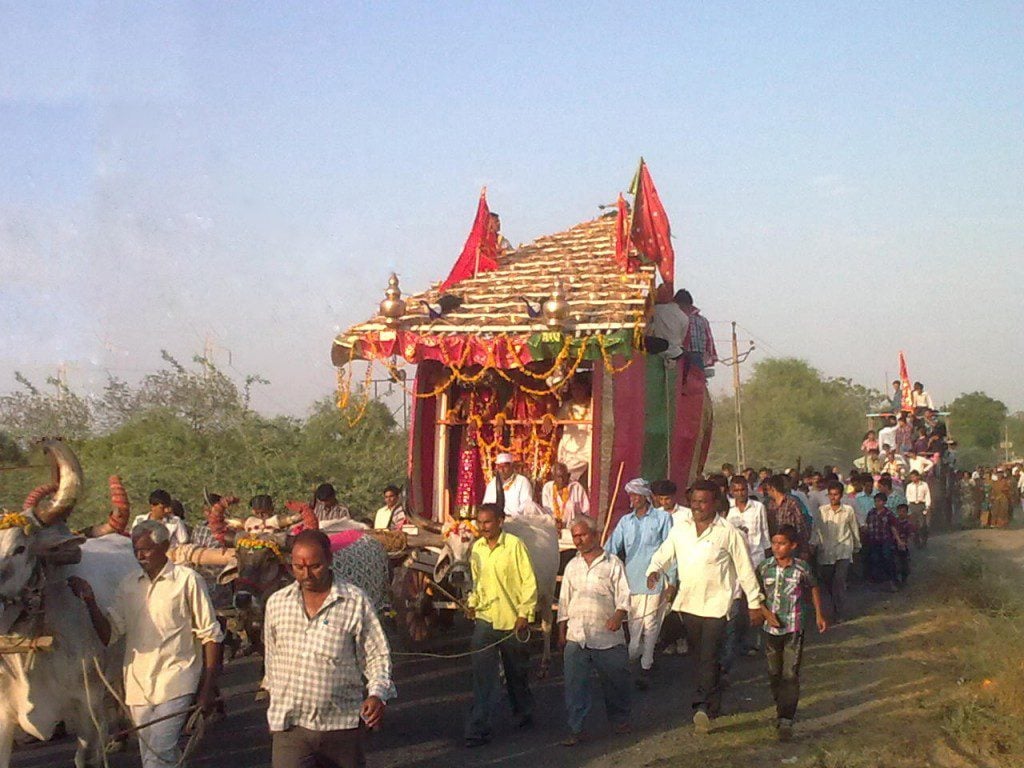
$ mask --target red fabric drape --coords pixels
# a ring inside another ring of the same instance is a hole
[[[674,252],[672,244],[669,220],[645,163],[641,160],[636,182],[633,219],[631,235],[632,242],[648,261],[657,264],[663,282],[671,287],[674,282]]]
[[[617,263],[626,271],[630,273],[637,271],[638,263],[636,257],[630,258],[631,243],[629,213],[626,202],[620,193],[617,203],[617,211],[615,235],[615,250],[614,257]]]
[[[497,269],[497,232],[491,221],[490,213],[486,200],[486,190],[483,190],[480,196],[475,220],[461,253],[448,276],[439,288],[442,292],[468,277]]]

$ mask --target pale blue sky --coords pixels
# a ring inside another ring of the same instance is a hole
[[[825,372],[881,387],[900,349],[939,402],[978,388],[1024,409],[1020,263],[1024,252],[1024,7],[1020,3],[666,4],[307,3],[292,11],[277,3],[0,3],[0,392],[12,388],[15,368],[39,380],[64,361],[73,387],[99,386],[107,369],[131,379],[158,366],[161,346],[186,359],[213,338],[221,363],[271,379],[256,401],[266,411],[298,412],[333,386],[328,350],[336,331],[371,314],[393,268],[409,292],[443,277],[460,249],[483,184],[512,242],[524,242],[591,217],[628,184],[640,154],[647,158],[674,227],[678,277],[713,321],[737,320],[768,344],[763,353],[802,356]]]

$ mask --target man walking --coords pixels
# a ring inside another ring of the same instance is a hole
[[[770,537],[774,535],[781,525],[792,525],[797,532],[799,546],[797,555],[805,560],[810,560],[810,543],[811,525],[809,520],[804,515],[796,498],[788,493],[788,479],[785,475],[777,474],[771,476],[765,483],[765,487],[769,500],[767,511],[767,517]]]
[[[266,607],[264,638],[265,642],[266,686],[271,696],[267,717],[273,740],[272,768],[306,768],[314,765],[341,768],[358,768],[364,765],[363,746],[365,730],[380,727],[387,701],[397,695],[391,678],[390,648],[369,597],[359,588],[333,576],[330,540],[321,530],[304,530],[295,537],[291,553],[291,566],[296,581],[271,596]]]
[[[570,735],[562,742],[566,746],[574,746],[580,742],[584,722],[591,705],[591,678],[594,671],[599,676],[607,715],[615,733],[629,733],[630,699],[628,657],[621,626],[629,611],[630,595],[625,568],[618,558],[602,550],[593,519],[582,516],[572,523],[570,531],[578,553],[567,565],[563,575],[558,606],[559,644],[564,653],[565,696]]]
[[[469,615],[475,622],[471,643],[472,661],[473,701],[465,733],[465,746],[476,747],[490,742],[493,701],[498,681],[498,660],[500,656],[515,723],[520,728],[532,726],[533,697],[528,685],[528,648],[521,635],[533,619],[537,600],[536,578],[525,546],[519,538],[502,530],[506,512],[496,504],[483,504],[477,514],[477,524],[481,537],[473,543],[470,555],[471,572],[474,588],[468,599]]]
[[[731,480],[729,485],[732,502],[726,520],[744,534],[754,569],[763,561],[772,544],[768,533],[767,510],[761,502],[749,498],[749,489],[746,479],[741,475],[736,475]],[[724,656],[725,667],[729,667],[736,652],[752,652],[759,645],[760,633],[749,633],[745,601],[742,595],[737,598],[738,608],[733,611],[735,617],[727,628],[726,652]]]
[[[642,691],[648,687],[659,631],[674,590],[674,569],[669,575],[669,586],[664,588],[660,582],[653,588],[648,587],[646,574],[654,553],[668,537],[673,526],[672,517],[663,509],[654,507],[652,493],[646,480],[637,478],[624,486],[629,499],[631,512],[620,519],[605,547],[607,553],[618,556],[624,561],[630,592],[629,621],[629,654],[631,662],[640,659],[640,672],[636,684]]]
[[[909,475],[909,482],[906,487],[906,500],[911,521],[915,529],[914,535],[917,546],[923,548],[927,546],[929,527],[931,500],[930,489],[928,483],[921,479],[921,473],[917,470],[912,470]]]
[[[821,506],[819,512],[818,543],[818,563],[821,573],[821,579],[825,587],[825,603],[832,623],[838,623],[844,617],[847,580],[854,553],[860,549],[860,536],[856,513],[852,507],[842,503],[843,487],[840,482],[831,482],[828,487],[828,504]]]
[[[135,525],[130,535],[141,572],[128,576],[118,589],[108,617],[98,607],[89,583],[78,577],[68,578],[70,588],[84,603],[100,640],[107,646],[115,636],[125,636],[124,682],[125,698],[135,725],[147,724],[138,733],[143,768],[176,768],[182,757],[177,741],[195,702],[207,714],[216,704],[216,679],[221,663],[223,634],[204,584],[193,569],[175,566],[167,557],[171,534],[160,520],[145,520]]]
[[[758,621],[763,599],[742,533],[716,514],[717,486],[707,480],[694,484],[691,496],[693,520],[677,522],[668,538],[655,553],[648,568],[647,585],[652,590],[673,563],[677,565],[680,585],[672,609],[679,612],[692,650],[696,655],[697,687],[692,701],[694,725],[698,732],[705,733],[710,729],[710,719],[720,714],[721,696],[719,659],[727,617],[737,582],[745,593],[752,620]]]

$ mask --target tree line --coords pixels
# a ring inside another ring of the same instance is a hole
[[[47,472],[33,467],[43,462],[33,444],[42,436],[62,436],[77,452],[86,475],[86,490],[72,521],[75,525],[104,519],[109,509],[106,478],[113,473],[122,477],[136,513],[146,512],[149,492],[162,487],[185,504],[190,521],[199,520],[204,488],[216,493],[237,495],[245,501],[257,493],[269,493],[280,504],[289,499],[308,500],[319,482],[332,482],[338,490],[339,498],[358,516],[369,517],[380,504],[382,488],[389,483],[402,484],[405,473],[405,434],[384,403],[369,401],[362,418],[353,425],[339,413],[331,397],[315,402],[305,418],[266,417],[249,408],[252,386],[268,383],[260,376],[249,376],[239,384],[204,357],[197,357],[187,366],[163,351],[164,366],[133,385],[111,376],[101,394],[91,397],[74,392],[58,379],[49,379],[45,390],[17,374],[18,389],[0,397],[0,490],[0,503],[10,508],[18,507],[28,490],[47,479]]]
[[[837,465],[845,471],[860,454],[860,444],[868,428],[865,414],[888,409],[888,402],[882,392],[860,385],[848,379],[827,377],[803,360],[791,358],[771,358],[759,362],[741,389],[742,420],[747,464],[756,467],[765,466],[780,469],[801,463],[805,466]],[[980,465],[991,466],[1004,460],[1005,450],[1001,445],[1008,434],[1013,447],[1009,453],[1024,451],[1024,412],[1011,413],[1004,403],[982,392],[964,393],[938,408],[949,413],[947,420],[950,434],[958,443],[958,466],[968,470]],[[726,397],[715,402],[715,425],[708,466],[716,470],[724,463],[736,463],[734,398]]]
[[[0,503],[15,509],[30,489],[48,478],[45,470],[25,467],[43,463],[32,446],[42,436],[62,436],[78,451],[87,479],[86,492],[74,519],[85,524],[107,516],[107,476],[121,475],[137,511],[145,511],[148,492],[161,486],[183,501],[192,521],[198,519],[203,490],[236,494],[244,500],[258,493],[270,493],[280,503],[287,499],[308,500],[318,482],[332,482],[355,515],[369,517],[380,502],[381,489],[388,483],[404,483],[406,435],[384,403],[371,401],[356,424],[338,412],[332,397],[315,402],[306,418],[266,417],[250,409],[251,388],[269,382],[255,374],[238,383],[205,357],[195,357],[187,366],[163,351],[164,366],[133,384],[111,376],[101,394],[91,397],[72,391],[61,379],[49,378],[44,389],[18,374],[14,391],[0,397]],[[783,468],[797,464],[851,466],[867,427],[865,414],[883,408],[883,394],[847,379],[826,377],[803,360],[774,357],[757,363],[741,394],[747,465]],[[959,441],[959,466],[992,465],[1002,460],[1006,435],[1017,451],[1024,451],[1024,413],[1010,414],[1006,405],[982,392],[964,393],[948,404],[950,434]],[[715,403],[715,427],[708,467],[736,462],[733,399],[725,398]]]

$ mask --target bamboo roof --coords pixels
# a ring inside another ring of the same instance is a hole
[[[647,309],[654,288],[655,266],[643,263],[635,273],[626,273],[614,259],[616,215],[612,212],[555,234],[545,236],[498,256],[498,269],[465,279],[443,293],[459,295],[464,300],[460,307],[432,320],[422,302],[437,305],[440,281],[425,292],[403,296],[407,308],[399,323],[399,330],[420,334],[493,336],[501,334],[529,335],[547,330],[543,317],[531,318],[523,301],[524,296],[535,309],[551,296],[556,282],[561,281],[569,306],[569,317],[565,331],[577,335],[605,334],[645,326]],[[364,334],[394,330],[385,324],[383,316],[377,314],[371,320],[355,325],[337,337],[334,345],[351,348]]]

